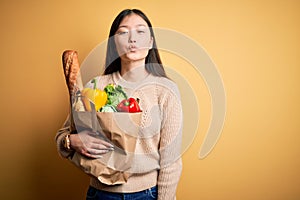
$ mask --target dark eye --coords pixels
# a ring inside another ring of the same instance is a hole
[[[137,30],[137,33],[142,34],[146,32],[143,30]]]
[[[116,34],[121,35],[125,35],[129,32],[127,31],[120,31]]]

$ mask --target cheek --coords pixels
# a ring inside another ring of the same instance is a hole
[[[137,41],[139,47],[149,48],[149,47],[151,43],[151,38],[148,36],[140,36]]]
[[[125,42],[127,41],[123,38],[120,38],[116,37],[115,39],[115,43],[117,50],[120,55],[124,53],[126,49],[126,46],[128,42]]]

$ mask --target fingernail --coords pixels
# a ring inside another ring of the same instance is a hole
[[[110,147],[109,150],[112,151],[114,150],[114,147]]]

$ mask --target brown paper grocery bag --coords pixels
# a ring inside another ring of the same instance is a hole
[[[71,159],[72,162],[86,173],[96,177],[103,183],[109,185],[121,184],[126,183],[130,174],[128,171],[132,165],[139,129],[140,122],[142,114],[141,112],[137,113],[107,112],[97,112],[96,114],[97,124],[95,136],[106,140],[110,142],[115,146],[115,150],[103,155],[103,157],[99,159],[94,159],[88,158],[76,152]],[[93,122],[95,118],[92,112],[88,112],[80,111],[82,112],[73,111],[73,117],[74,123],[78,132],[79,132],[85,129],[95,129]]]

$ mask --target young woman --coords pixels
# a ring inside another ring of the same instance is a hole
[[[121,85],[129,96],[140,99],[140,106],[143,110],[140,131],[135,152],[135,157],[130,170],[131,175],[126,183],[112,186],[103,184],[95,177],[91,178],[90,185],[87,194],[87,199],[103,199],[107,200],[114,199],[146,199],[172,200],[176,199],[176,188],[181,175],[182,165],[180,154],[181,150],[182,120],[182,110],[179,92],[176,84],[167,77],[158,52],[152,26],[149,20],[144,13],[136,9],[125,9],[115,19],[111,27],[108,41],[105,70],[103,75],[96,77],[98,87],[102,89],[108,84],[112,83],[116,85]],[[70,129],[70,123],[68,122],[59,130],[56,136],[57,146],[59,153],[64,157],[71,157],[75,151],[91,158],[96,158],[112,150],[112,145],[98,138],[95,138],[90,135],[88,130],[80,132],[79,134],[69,134],[75,131]],[[70,148],[66,149],[62,142],[68,137],[70,144]],[[92,83],[88,83],[86,87],[92,87]]]

